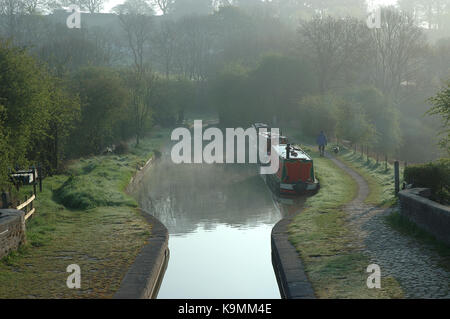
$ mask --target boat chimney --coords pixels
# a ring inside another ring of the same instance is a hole
[[[291,149],[290,144],[287,144],[286,149],[286,159],[290,159],[290,151]]]

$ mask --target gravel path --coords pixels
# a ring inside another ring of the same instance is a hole
[[[382,278],[386,276],[392,276],[399,282],[403,289],[406,298],[450,298],[450,272],[439,266],[440,256],[427,245],[422,244],[411,238],[403,235],[389,227],[384,221],[384,217],[390,213],[393,209],[381,209],[367,205],[363,202],[369,193],[369,188],[365,180],[356,172],[337,159],[327,155],[335,164],[352,176],[358,184],[359,190],[356,198],[346,206],[349,216],[350,225],[354,228],[359,237],[359,247],[369,258],[371,262],[380,266]]]

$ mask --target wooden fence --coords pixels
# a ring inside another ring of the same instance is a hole
[[[33,202],[36,198],[36,195],[33,195],[29,198],[25,197],[25,202],[24,202],[20,204],[19,202],[16,208],[18,210],[24,210],[25,214],[25,220],[26,220],[32,216],[35,212],[35,208],[33,206]]]

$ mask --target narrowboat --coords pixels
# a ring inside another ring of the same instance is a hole
[[[286,195],[296,195],[316,192],[319,188],[319,183],[315,176],[313,161],[310,156],[299,147],[288,144],[281,144],[272,146],[272,150],[276,152],[279,158],[279,168],[276,174],[266,175],[266,182],[270,189],[277,194]]]
[[[312,193],[316,192],[320,186],[319,182],[315,176],[313,160],[309,155],[298,146],[294,146],[288,143],[287,137],[279,135],[279,145],[271,145],[271,132],[259,132],[260,141],[266,141],[267,145],[267,156],[269,156],[273,150],[279,158],[279,166],[278,170],[275,174],[261,175],[261,176],[272,191],[277,195],[296,195]]]
[[[253,125],[252,123],[252,127],[256,130],[256,132],[259,134],[262,128],[263,129],[270,130],[270,129],[269,125],[268,125],[264,123],[254,123]]]

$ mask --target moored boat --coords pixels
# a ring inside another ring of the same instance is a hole
[[[266,175],[266,182],[271,189],[273,191],[278,194],[293,195],[316,192],[319,188],[319,183],[315,176],[313,159],[308,154],[299,147],[288,144],[281,144],[272,146],[272,150],[276,152],[279,157],[279,168],[276,174]]]
[[[313,193],[319,189],[320,185],[315,175],[313,159],[299,146],[294,146],[288,143],[287,137],[280,135],[277,136],[279,141],[279,145],[271,145],[271,138],[275,137],[269,132],[259,132],[260,141],[266,141],[267,145],[267,156],[270,156],[271,152],[275,152],[279,159],[279,166],[277,172],[274,174],[261,175],[271,190],[278,195],[295,195]]]

